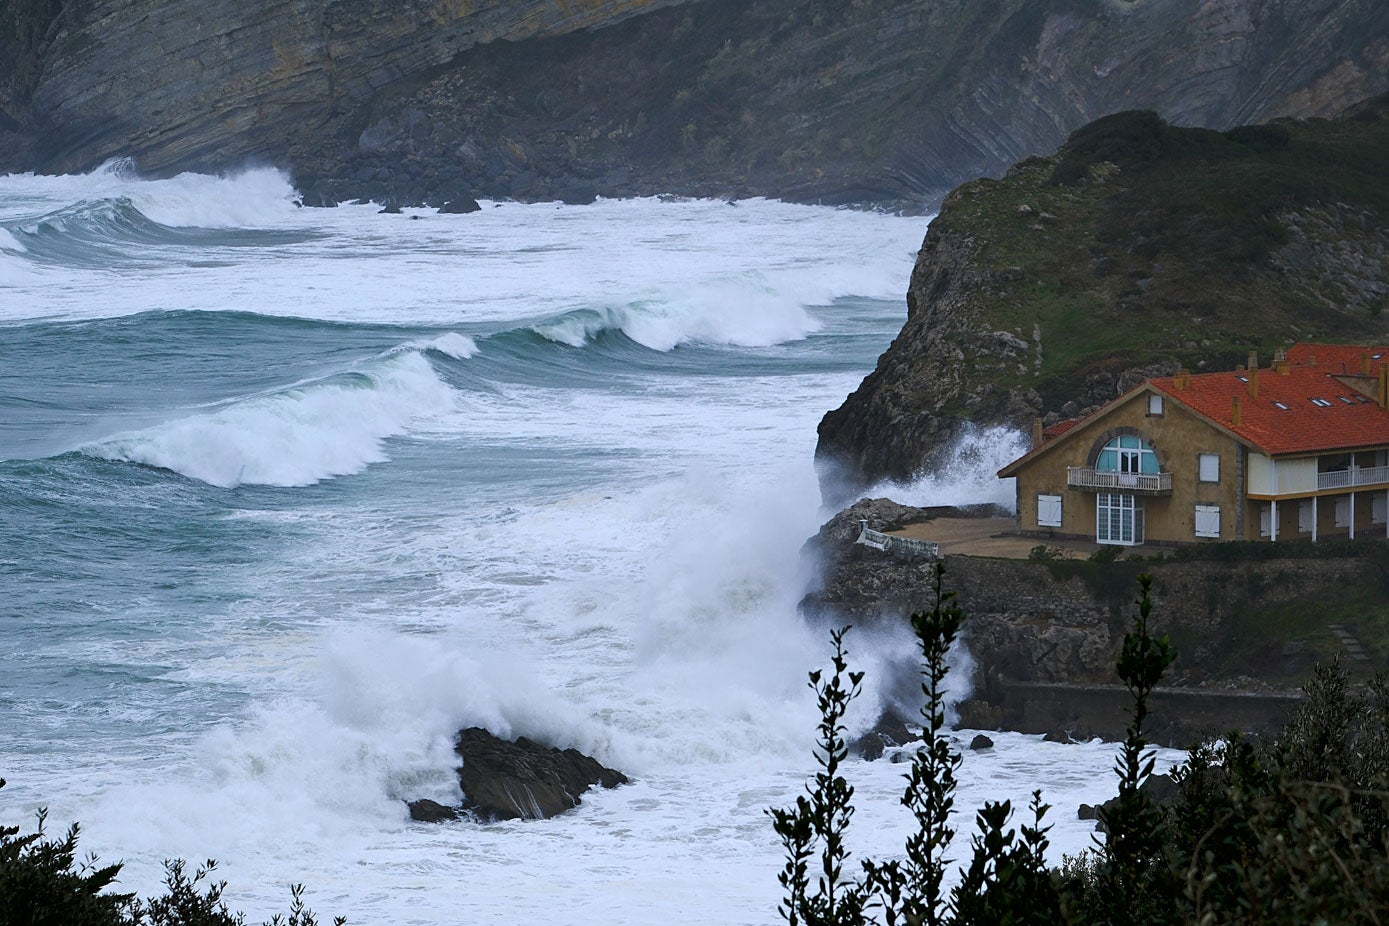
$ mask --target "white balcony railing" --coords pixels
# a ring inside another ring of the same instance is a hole
[[[934,560],[940,559],[940,550],[938,542],[901,537],[887,534],[869,528],[867,520],[861,520],[861,533],[856,542],[887,552],[898,552],[911,556]]]
[[[1351,488],[1361,486],[1380,485],[1389,483],[1389,466],[1378,466],[1317,473],[1317,490]]]
[[[1168,493],[1172,491],[1172,473],[1140,474],[1100,471],[1086,467],[1068,467],[1068,486],[1087,489],[1106,490],[1117,490],[1151,494]]]

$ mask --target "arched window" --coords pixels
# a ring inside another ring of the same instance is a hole
[[[1095,467],[1098,472],[1112,472],[1124,474],[1156,474],[1160,472],[1156,454],[1148,443],[1135,435],[1120,435],[1109,441],[1099,452]]]

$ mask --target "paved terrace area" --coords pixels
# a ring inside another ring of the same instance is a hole
[[[1098,549],[1099,545],[1093,542],[1052,540],[1016,535],[1016,521],[1011,518],[972,518],[938,517],[928,521],[910,525],[900,530],[885,532],[892,536],[938,542],[942,555],[966,555],[1026,559],[1030,551],[1040,543],[1059,550],[1063,558],[1085,559]],[[1143,547],[1126,548],[1122,552],[1146,552]]]

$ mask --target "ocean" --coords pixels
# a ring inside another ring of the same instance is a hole
[[[85,176],[0,176],[0,777],[0,822],[28,824],[43,805],[53,832],[80,820],[83,849],[123,863],[123,890],[157,891],[165,857],[217,858],[230,905],[258,921],[287,906],[289,883],[304,882],[311,907],[361,923],[775,924],[780,850],[764,809],[792,802],[813,770],[814,704],[806,673],[827,663],[828,637],[795,611],[812,577],[799,548],[824,520],[813,464],[816,422],[855,388],[903,323],[905,289],[927,220],[761,201],[606,200],[590,205],[487,203],[474,215],[383,214],[373,205],[301,210],[286,176],[271,169],[147,181],[119,162]],[[588,752],[634,779],[549,822],[411,823],[405,799],[459,800],[451,735],[470,724]],[[1055,857],[1092,843],[1075,807],[1113,794],[1113,744],[1053,745],[1022,734],[993,734],[997,748],[965,757],[956,858],[966,856],[972,806],[1045,788]],[[989,431],[966,438],[957,468],[892,494],[915,504],[1012,500],[993,472],[1022,448],[1019,435]],[[898,805],[904,765],[854,762],[856,855],[898,853],[910,822]],[[869,727],[914,652],[901,630],[857,628],[847,638],[854,663],[869,674],[851,723]]]

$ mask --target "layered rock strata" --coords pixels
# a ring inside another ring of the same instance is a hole
[[[114,156],[132,156],[142,170],[229,169],[256,159],[289,166],[318,199],[441,200],[463,195],[537,199],[659,192],[729,195],[770,194],[807,201],[877,203],[920,207],[965,178],[998,171],[1027,154],[1052,149],[1070,130],[1103,113],[1140,106],[1154,108],[1176,123],[1222,127],[1279,116],[1327,115],[1370,93],[1389,89],[1389,8],[1375,0],[1008,0],[995,4],[821,0],[619,0],[471,2],[460,0],[269,0],[256,4],[178,0],[25,0],[16,10],[34,10],[26,41],[0,34],[0,169],[83,170]]]

